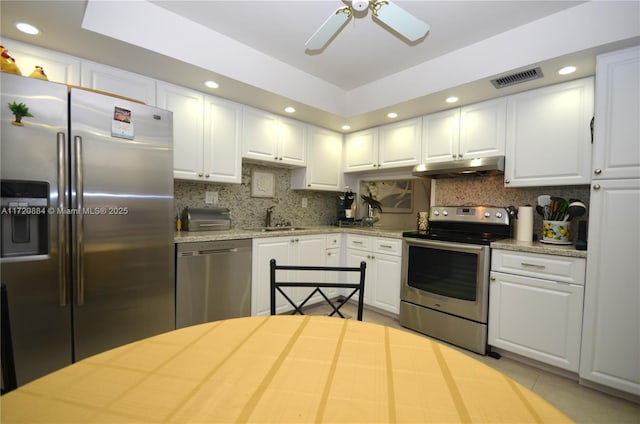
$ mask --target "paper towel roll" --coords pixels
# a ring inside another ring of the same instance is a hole
[[[518,215],[516,231],[516,239],[519,241],[532,241],[533,233],[533,207],[529,206],[523,206],[518,208]]]

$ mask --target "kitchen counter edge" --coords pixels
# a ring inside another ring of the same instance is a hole
[[[547,244],[535,241],[536,242],[521,241],[510,239],[491,242],[491,249],[498,249],[543,254],[582,258],[587,258],[587,250],[576,250],[574,245],[561,245]]]
[[[177,231],[174,235],[174,242],[178,243],[229,240],[263,238],[288,236],[297,235],[314,235],[321,234],[344,233],[393,238],[402,238],[402,233],[410,230],[404,229],[394,229],[371,227],[355,227],[343,228],[331,226],[315,226],[302,229],[292,230],[267,231],[240,229],[236,229],[217,231],[203,231],[199,232]]]

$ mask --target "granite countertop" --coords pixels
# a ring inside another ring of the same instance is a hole
[[[498,249],[544,254],[563,256],[582,258],[587,258],[587,250],[576,250],[574,245],[559,245],[542,243],[537,241],[533,242],[523,241],[518,241],[514,239],[498,240],[491,243],[491,248]]]
[[[377,227],[354,227],[342,228],[334,226],[301,226],[294,230],[263,231],[259,228],[253,229],[234,229],[218,231],[198,231],[194,232],[184,231],[176,231],[174,237],[174,243],[192,242],[213,241],[237,239],[247,239],[299,235],[308,235],[338,233],[343,233],[394,238],[402,238],[403,231],[410,231],[407,229],[400,229]]]

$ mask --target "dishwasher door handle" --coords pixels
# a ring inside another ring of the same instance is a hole
[[[179,257],[188,257],[219,254],[235,253],[239,252],[237,248],[233,248],[229,249],[217,249],[203,250],[195,251],[181,252]]]

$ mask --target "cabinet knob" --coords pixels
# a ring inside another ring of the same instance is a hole
[[[453,154],[452,157],[454,159],[456,159],[457,155],[455,154]]]
[[[491,277],[490,280],[491,281],[496,281],[496,278],[495,277]]]
[[[210,174],[205,174],[205,178],[209,178],[210,176]]]
[[[594,174],[599,175],[603,172],[602,171],[600,168],[596,168],[594,171]]]
[[[198,177],[203,177],[203,173],[198,173]]]
[[[593,187],[594,190],[598,190],[600,189],[600,185],[599,184],[595,184]]]
[[[462,159],[463,157],[464,156],[460,154],[459,153],[458,158]]]
[[[309,189],[311,186],[311,184],[308,184]]]
[[[510,179],[505,179],[505,184],[509,184],[510,183]]]

